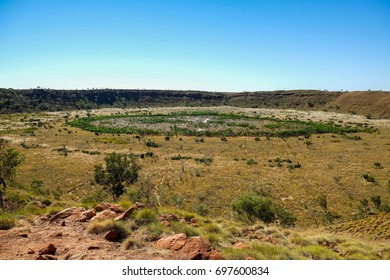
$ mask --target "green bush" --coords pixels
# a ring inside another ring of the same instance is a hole
[[[296,219],[293,213],[289,212],[281,206],[275,203],[270,197],[266,196],[255,195],[249,194],[245,194],[233,200],[232,207],[234,215],[240,220],[254,224],[258,219],[266,223],[269,223],[277,221],[283,226],[294,226]]]
[[[233,201],[232,206],[233,211],[237,218],[246,222],[253,224],[257,219],[261,220],[266,223],[269,223],[274,221],[276,217],[274,212],[272,208],[273,208],[272,200],[268,197],[263,197],[255,195],[246,194],[237,198]]]
[[[156,148],[160,146],[155,142],[152,140],[150,139],[144,144],[148,147],[155,147]]]
[[[191,226],[185,223],[176,222],[172,222],[171,227],[172,231],[176,233],[183,233],[187,235],[189,237],[196,236],[200,236],[200,232],[198,229]]]
[[[365,181],[373,183],[376,182],[375,178],[372,176],[368,174],[363,174],[363,177]]]
[[[202,216],[206,216],[208,214],[209,210],[207,206],[203,204],[200,204],[196,210],[197,213]]]
[[[136,239],[135,239],[131,237],[128,237],[122,244],[122,248],[125,250],[130,250],[142,248],[146,245],[140,240]]]
[[[215,234],[221,233],[221,230],[219,226],[215,224],[211,223],[206,225],[202,228],[207,232],[210,233],[217,233]]]
[[[111,220],[107,220],[103,221],[98,221],[90,223],[86,231],[90,234],[99,234],[107,232],[111,230],[115,230],[118,234],[118,239],[121,240],[126,238],[129,234],[129,232],[123,224],[119,222]]]
[[[135,220],[137,224],[141,225],[145,225],[156,221],[157,219],[157,214],[158,214],[156,210],[148,208],[146,208],[137,212],[136,215]]]
[[[1,215],[0,213],[0,230],[7,230],[13,228],[15,225],[15,219],[13,217],[6,215]]]
[[[195,161],[198,163],[202,163],[206,165],[210,165],[213,161],[213,159],[211,158],[201,157],[203,158],[195,158]]]
[[[249,159],[249,161],[248,159],[246,163],[250,166],[258,163],[253,159]]]

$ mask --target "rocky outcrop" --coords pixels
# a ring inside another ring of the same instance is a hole
[[[136,202],[134,205],[121,214],[115,218],[116,221],[125,220],[130,217],[133,212],[138,209],[144,208],[144,205],[140,203]]]
[[[178,251],[179,257],[180,259],[199,260],[220,260],[225,259],[220,255],[221,254],[214,249],[213,249],[210,242],[206,240],[199,236],[194,236],[196,237],[189,238],[186,243],[184,247]]]
[[[96,205],[94,208],[96,212],[100,212],[106,210],[110,210],[117,213],[123,213],[124,211],[123,207],[117,204],[106,203],[103,203]]]
[[[72,207],[63,210],[49,217],[49,221],[52,223],[58,221],[60,221],[72,216],[76,219],[75,220],[79,218],[86,209],[82,207]]]
[[[195,260],[222,260],[224,259],[220,253],[213,248],[210,242],[206,240],[199,236],[188,238],[184,233],[164,237],[157,241],[155,245],[157,248],[170,250],[175,251],[174,255],[180,259]]]
[[[109,209],[106,209],[101,212],[97,213],[91,220],[91,221],[98,220],[103,220],[112,219],[116,217],[117,217],[118,214],[115,212]]]
[[[53,243],[49,243],[45,245],[39,250],[39,255],[54,255],[56,253],[57,249]]]
[[[157,241],[156,243],[156,247],[162,249],[166,249],[175,251],[180,249],[185,245],[187,241],[187,237],[184,233],[180,233],[180,234],[173,235],[164,237]]]
[[[85,222],[91,219],[95,216],[96,216],[96,212],[92,209],[88,210],[87,210],[81,213],[81,217],[77,220],[81,222]]]
[[[112,230],[108,231],[108,232],[104,234],[104,238],[109,241],[115,242],[120,240],[119,236],[120,236],[117,231],[113,230]]]

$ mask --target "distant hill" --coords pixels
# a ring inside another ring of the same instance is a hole
[[[0,89],[0,113],[51,111],[56,111],[78,109],[90,109],[108,107],[141,107],[164,106],[221,106],[225,105],[241,107],[266,108],[309,110],[321,110],[364,115],[376,118],[390,118],[390,91],[372,91],[336,92],[313,90],[262,91],[233,93],[219,92],[191,91],[163,90],[131,90],[123,89],[119,90],[109,89],[74,90],[34,89],[25,90],[13,89]]]

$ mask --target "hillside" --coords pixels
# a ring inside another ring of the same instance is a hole
[[[100,259],[110,260],[125,259],[191,259],[195,260],[204,259],[228,259],[249,260],[276,259],[285,260],[298,259],[303,260],[312,259],[316,260],[343,259],[351,260],[364,259],[390,259],[390,247],[388,241],[389,227],[375,242],[350,236],[331,233],[325,228],[305,231],[284,228],[258,223],[250,226],[229,220],[220,219],[215,220],[172,208],[150,208],[138,203],[125,210],[120,204],[101,203],[88,210],[82,207],[72,207],[55,213],[37,216],[33,221],[20,220],[18,227],[6,231],[0,230],[0,259],[55,260]],[[345,225],[340,223],[337,228]]]
[[[132,107],[179,106],[231,106],[255,108],[269,108],[330,111],[363,115],[376,118],[390,118],[390,92],[382,91],[372,91],[338,92],[311,90],[265,91],[232,93],[218,92],[192,91],[160,90],[130,90],[124,89],[118,90],[108,89],[74,90],[32,89],[28,90],[6,89],[0,89],[0,113],[51,111],[57,111],[79,109],[92,109],[108,107],[117,107],[121,108]]]

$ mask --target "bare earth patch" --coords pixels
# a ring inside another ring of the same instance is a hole
[[[125,250],[121,248],[121,243],[117,242],[111,242],[104,239],[103,235],[86,234],[86,229],[89,223],[72,221],[67,221],[63,227],[60,223],[55,223],[39,222],[35,225],[26,225],[25,227],[17,228],[5,231],[0,230],[0,259],[5,260],[34,260],[39,258],[39,251],[51,242],[57,249],[53,258],[60,260],[95,260],[93,259],[103,260],[138,259],[136,260],[146,259],[150,260],[157,259],[175,259],[165,251],[155,249],[151,245],[141,249]]]

